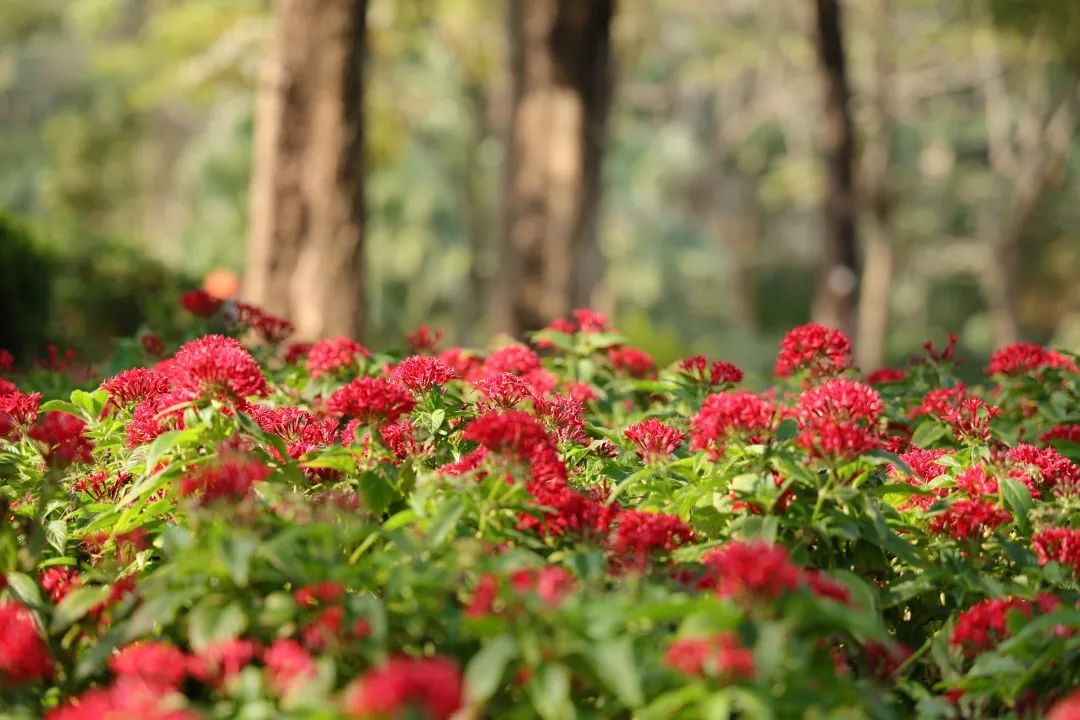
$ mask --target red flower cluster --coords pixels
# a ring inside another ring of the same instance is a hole
[[[719,595],[748,601],[757,598],[773,599],[796,589],[803,580],[801,570],[791,562],[787,550],[783,547],[764,542],[731,542],[706,554],[702,560],[707,569],[705,584],[715,589]]]
[[[73,589],[78,585],[79,579],[78,573],[69,567],[51,567],[42,570],[39,574],[39,583],[54,603],[58,603]]]
[[[332,393],[327,402],[327,409],[335,415],[355,418],[366,424],[375,423],[392,423],[413,410],[415,402],[411,393],[400,384],[382,377],[364,377],[355,379]]]
[[[282,638],[277,640],[264,652],[263,657],[269,684],[273,690],[282,695],[287,694],[295,686],[313,677],[317,671],[315,661],[303,646],[295,640]]]
[[[11,352],[4,349],[0,349],[0,373],[8,373],[14,368],[14,358]]]
[[[777,377],[789,377],[803,372],[810,378],[830,377],[839,374],[851,366],[851,341],[842,331],[811,323],[791,329],[781,341],[774,372]]]
[[[999,508],[993,503],[979,498],[963,498],[952,503],[947,510],[931,519],[929,526],[932,532],[947,534],[958,540],[982,536],[987,531],[1012,520],[1012,515],[1006,511]]]
[[[165,366],[167,374],[172,382],[178,401],[216,400],[244,405],[250,396],[264,396],[267,392],[265,379],[259,366],[249,352],[235,339],[218,335],[208,335],[184,344]]]
[[[651,356],[639,349],[626,346],[609,348],[608,357],[614,368],[624,372],[634,378],[645,378],[651,376],[656,368],[655,362]]]
[[[490,376],[503,372],[523,376],[533,371],[541,369],[541,362],[538,355],[524,345],[518,344],[511,344],[494,351],[484,360],[480,370],[480,376]]]
[[[174,646],[162,642],[146,641],[126,646],[109,659],[109,668],[116,676],[137,678],[151,686],[173,688],[178,687],[187,674],[186,654]]]
[[[24,394],[13,386],[6,392],[0,392],[0,437],[10,437],[15,429],[27,430],[36,420],[39,410],[41,397],[39,393]]]
[[[1043,613],[1051,612],[1061,603],[1055,596],[1045,594],[1039,596],[1034,602],[1019,598],[1001,598],[984,600],[972,606],[958,616],[949,642],[963,650],[966,655],[972,656],[991,648],[1011,635],[1007,623],[1010,612],[1017,612],[1031,620],[1036,609]]]
[[[986,443],[990,438],[990,424],[993,418],[1000,413],[1000,407],[989,405],[979,398],[973,397],[967,397],[956,406],[949,406],[941,417],[953,427],[954,435],[959,439],[966,439]]]
[[[225,457],[215,465],[202,467],[184,476],[181,482],[181,493],[186,496],[198,494],[200,503],[204,504],[223,499],[237,500],[247,496],[253,484],[263,480],[270,474],[270,469],[258,461],[241,458]]]
[[[773,426],[775,410],[769,402],[757,395],[747,391],[730,391],[711,395],[706,398],[700,410],[691,420],[691,450],[708,450],[713,460],[724,456],[725,445],[734,441],[760,442]]]
[[[124,676],[119,678],[110,686],[92,689],[69,701],[62,706],[46,713],[45,720],[116,720],[120,718],[137,718],[141,720],[203,720],[201,715],[177,707],[178,696],[174,689],[148,685],[137,678]]]
[[[306,354],[306,366],[312,378],[318,378],[324,375],[332,374],[339,370],[353,367],[358,358],[366,358],[370,356],[370,351],[362,345],[347,337],[338,337],[320,340],[312,345]]]
[[[754,674],[753,654],[749,649],[742,647],[737,637],[731,632],[722,632],[711,636],[686,638],[672,642],[665,654],[663,662],[668,667],[690,677],[708,676],[731,682],[752,678]]]
[[[1032,543],[1040,563],[1044,565],[1053,561],[1063,566],[1071,568],[1074,573],[1080,575],[1080,529],[1062,528],[1046,528],[1036,533],[1032,538]]]
[[[808,390],[800,396],[796,409],[796,417],[800,431],[797,442],[813,455],[837,459],[847,459],[854,458],[880,445],[876,425],[883,411],[883,406],[876,392],[868,386],[846,378],[836,378]]]
[[[890,465],[890,475],[917,487],[931,482],[946,473],[944,466],[938,464],[937,460],[951,452],[943,449],[916,449],[903,454],[898,457],[919,477],[915,478]],[[934,495],[910,495],[901,510],[916,507],[926,511],[936,500],[947,496],[949,492],[948,488],[937,488]]]
[[[182,293],[180,300],[182,306],[189,312],[200,317],[210,317],[216,314],[222,307],[223,301],[212,296],[203,290],[198,289]]]
[[[1041,496],[1044,489],[1050,489],[1054,494],[1065,495],[1080,491],[1080,467],[1051,447],[1042,448],[1022,443],[1010,449],[1006,454],[1007,471],[1009,476],[1021,480],[1031,491],[1033,496]]]
[[[639,456],[644,462],[652,464],[672,455],[681,444],[685,436],[683,432],[654,418],[650,418],[642,422],[629,426],[623,434],[635,444]]]
[[[14,686],[30,683],[50,677],[52,673],[52,661],[30,611],[21,605],[11,602],[0,602],[0,684]]]
[[[901,382],[906,379],[907,374],[902,370],[886,367],[874,371],[868,374],[865,379],[866,383],[873,386],[890,383]]]
[[[696,383],[714,386],[726,384],[734,385],[742,381],[743,373],[736,365],[723,361],[715,361],[710,367],[706,358],[700,354],[681,360],[679,366],[682,372]]]
[[[433,352],[445,334],[440,330],[432,331],[428,324],[423,324],[414,331],[405,335],[406,342],[408,343],[413,354],[421,354],[427,352]]]
[[[171,385],[169,378],[163,374],[147,368],[137,367],[122,372],[103,382],[100,387],[107,391],[110,397],[110,404],[120,408],[141,402],[146,399],[167,393],[170,389]]]
[[[275,316],[253,305],[241,302],[234,302],[228,314],[229,319],[235,327],[252,329],[257,332],[264,342],[274,345],[282,342],[292,335],[295,330],[294,325],[286,319]]]
[[[391,374],[397,381],[414,392],[423,392],[437,386],[445,385],[454,375],[454,370],[438,359],[429,356],[415,355],[401,361],[393,370]]]
[[[405,656],[396,656],[361,676],[346,693],[345,710],[348,715],[361,718],[373,717],[400,718],[413,717],[415,713],[428,720],[449,720],[463,705],[462,675],[452,660],[441,657],[416,658]]]
[[[92,444],[83,434],[85,422],[81,419],[63,412],[54,411],[46,413],[28,433],[28,436],[44,445],[46,458],[49,464],[62,467],[75,462],[87,463],[91,461]]]
[[[1080,369],[1074,359],[1057,351],[1049,350],[1038,345],[1029,343],[1014,343],[995,351],[991,356],[986,372],[990,375],[1002,375],[1010,377],[1041,375],[1042,371],[1049,369],[1075,373],[1080,373]]]
[[[290,458],[298,459],[310,452],[333,444],[336,440],[338,421],[334,418],[324,418],[299,408],[291,406],[272,408],[252,403],[245,412],[257,422],[262,430],[278,436],[287,443],[287,451]],[[270,453],[276,456],[277,451],[270,447]]]
[[[1080,424],[1066,424],[1056,426],[1041,436],[1039,441],[1045,444],[1049,444],[1056,440],[1063,440],[1080,445]]]
[[[662,551],[670,552],[678,547],[695,541],[695,535],[692,529],[677,516],[663,513],[628,509],[618,514],[618,522],[612,543],[612,550],[632,562],[644,561],[651,553]]]

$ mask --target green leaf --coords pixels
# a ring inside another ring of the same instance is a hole
[[[50,628],[51,632],[56,633],[64,630],[82,618],[94,607],[100,604],[109,596],[110,586],[93,586],[76,588],[68,593],[59,604],[54,611]]]
[[[483,703],[493,696],[499,687],[507,665],[518,653],[517,644],[513,637],[503,634],[487,642],[469,662],[465,672],[465,690],[470,703]]]
[[[376,515],[382,514],[398,496],[396,488],[385,474],[377,471],[369,471],[362,474],[359,478],[359,492],[370,512]]]
[[[794,438],[797,434],[797,424],[795,420],[790,418],[786,418],[780,422],[775,433],[775,439],[778,441],[786,441]]]
[[[644,702],[644,696],[641,685],[641,680],[635,658],[633,644],[629,636],[599,642],[592,648],[591,657],[595,671],[602,682],[611,689],[623,704],[632,708],[640,707]]]
[[[62,555],[65,551],[68,533],[67,525],[64,520],[57,519],[47,523],[45,527],[45,536],[49,545]]]
[[[464,503],[458,498],[453,498],[444,502],[440,508],[438,514],[432,519],[429,531],[429,541],[432,547],[440,545],[443,541],[455,528],[464,513]]]
[[[1029,526],[1028,514],[1034,506],[1029,492],[1026,486],[1014,477],[1001,477],[999,481],[1001,495],[1007,507],[1011,510],[1018,525],[1024,530]]]
[[[535,673],[528,686],[529,695],[534,708],[543,720],[570,720],[576,716],[570,697],[570,674],[566,667],[555,664],[543,666]]]
[[[248,583],[250,573],[251,559],[258,548],[258,544],[249,537],[238,536],[227,539],[220,546],[225,563],[230,577],[238,587],[245,587]]]
[[[44,601],[37,583],[31,578],[24,573],[16,572],[11,572],[6,575],[7,584],[12,589],[15,594],[23,603],[32,608],[37,609],[44,607]]]
[[[247,617],[238,600],[222,605],[223,598],[219,596],[208,596],[194,608],[188,616],[188,630],[190,642],[195,651],[201,650],[214,641],[237,638],[247,627]]]
[[[912,436],[911,445],[920,448],[927,448],[947,434],[946,428],[941,424],[935,421],[922,422],[915,430]]]

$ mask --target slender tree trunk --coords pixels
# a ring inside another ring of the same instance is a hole
[[[869,107],[865,150],[863,154],[863,173],[867,211],[865,218],[865,240],[862,277],[859,290],[856,357],[863,370],[871,371],[881,366],[885,356],[893,267],[893,256],[895,239],[892,221],[892,193],[890,180],[892,155],[892,139],[895,121],[890,102],[893,92],[893,46],[891,41],[890,0],[874,0],[871,8],[874,42],[873,80],[872,99]]]
[[[815,0],[816,8],[818,53],[824,88],[825,102],[822,127],[822,143],[827,172],[826,195],[823,214],[824,250],[817,292],[812,313],[817,321],[853,334],[857,294],[856,221],[857,209],[854,188],[854,169],[855,147],[849,103],[850,96],[843,39],[840,0]]]
[[[610,44],[610,27],[615,0],[511,0],[509,12],[513,90],[505,206],[505,222],[498,287],[492,320],[497,329],[515,334],[540,327],[576,306],[588,306],[598,299],[603,264],[598,243],[600,175],[613,74]]]
[[[251,211],[245,293],[250,301],[292,320],[301,339],[357,334],[361,326],[363,225],[363,80],[366,0],[276,0],[276,35],[264,65],[257,107],[254,167],[251,188]]]

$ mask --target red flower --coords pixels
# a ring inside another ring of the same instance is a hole
[[[707,359],[700,354],[681,360],[678,366],[690,379],[697,383],[715,386],[723,384],[738,384],[743,378],[743,372],[736,366],[730,363],[722,361],[716,361],[709,368]]]
[[[971,397],[965,399],[956,406],[949,406],[941,417],[953,427],[955,436],[959,439],[967,438],[986,443],[990,438],[990,424],[993,418],[1001,412],[997,406],[990,406],[979,398]]]
[[[587,438],[584,420],[584,404],[568,395],[555,394],[550,397],[543,397],[536,395],[532,398],[536,411],[543,419],[551,434],[556,442],[565,442],[584,443]]]
[[[413,410],[415,402],[410,392],[399,384],[387,378],[365,377],[357,378],[334,392],[327,401],[327,409],[333,414],[355,418],[364,423],[392,423]]]
[[[30,611],[21,605],[9,601],[0,603],[0,680],[2,684],[19,685],[50,677],[52,673],[52,661]]]
[[[210,295],[203,290],[199,289],[183,293],[180,299],[182,306],[189,312],[200,317],[209,317],[214,315],[222,308],[223,301]]]
[[[237,327],[254,329],[266,343],[275,345],[287,339],[295,330],[293,324],[287,320],[273,315],[255,306],[241,302],[234,302],[229,315],[230,321]]]
[[[33,424],[37,417],[42,396],[38,393],[25,394],[16,389],[12,391],[0,393],[0,437],[9,437],[15,428],[27,429]]]
[[[471,600],[464,613],[466,617],[473,618],[485,617],[491,613],[499,588],[499,580],[497,576],[491,573],[486,573],[479,578]]]
[[[465,429],[462,438],[477,443],[495,452],[509,452],[521,459],[529,459],[540,449],[552,448],[553,444],[545,429],[536,418],[522,411],[490,412],[471,421]]]
[[[412,422],[407,418],[394,423],[390,423],[379,428],[380,437],[385,444],[394,454],[397,459],[401,460],[418,452]]]
[[[0,349],[0,373],[8,373],[14,368],[14,358],[11,352],[4,349]]]
[[[160,357],[164,352],[164,343],[157,333],[150,332],[139,335],[139,340],[145,354],[152,358]]]
[[[945,449],[927,450],[918,449],[908,452],[899,456],[918,477],[914,478],[890,465],[890,475],[917,487],[933,481],[946,473],[945,467],[935,462],[940,458],[951,453]],[[945,488],[938,488],[933,496],[923,495],[910,495],[906,503],[900,509],[915,507],[925,510],[929,508],[935,501],[948,495],[949,490]]]
[[[349,716],[368,717],[405,718],[414,713],[429,720],[447,720],[463,706],[462,676],[454,662],[444,657],[416,658],[401,655],[389,658],[383,665],[368,671],[346,692],[345,711]]]
[[[933,532],[946,534],[958,540],[962,540],[974,537],[980,537],[987,531],[1012,520],[1011,514],[982,499],[960,499],[955,502],[944,512],[931,519],[930,528]]]
[[[59,603],[74,587],[78,585],[79,579],[78,573],[69,567],[51,567],[42,570],[39,574],[39,582],[41,586],[48,594],[53,603]]]
[[[526,398],[531,398],[533,394],[532,390],[528,383],[520,377],[507,372],[503,372],[481,378],[473,383],[474,387],[493,405],[505,408],[511,408]]]
[[[164,693],[162,688],[153,686],[133,677],[120,677],[111,686],[91,689],[46,714],[46,720],[116,720],[120,718],[137,718],[141,720],[202,720],[202,716],[177,707],[177,701],[182,699],[178,693],[170,691]]]
[[[967,387],[961,382],[956,385],[951,387],[933,389],[927,393],[919,406],[909,411],[908,416],[912,419],[922,416],[930,416],[940,418],[944,418],[947,413],[964,399]]]
[[[817,597],[830,599],[845,605],[852,602],[849,587],[814,569],[804,572],[804,578],[812,593]]]
[[[639,378],[648,377],[654,373],[656,366],[655,362],[651,356],[639,349],[631,347],[613,347],[608,350],[608,358],[616,370],[624,371],[632,377]]]
[[[1032,543],[1038,557],[1040,564],[1044,565],[1050,562],[1055,561],[1064,566],[1071,567],[1074,573],[1080,574],[1080,529],[1062,528],[1046,528],[1036,533],[1032,539]]]
[[[681,444],[685,436],[680,430],[665,424],[654,418],[650,418],[642,422],[629,426],[623,434],[635,444],[639,456],[645,463],[655,463],[664,458],[672,455]]]
[[[534,481],[526,487],[534,498],[534,504],[538,506],[536,514],[522,513],[519,517],[518,527],[522,529],[532,529],[543,535],[556,536],[571,532],[582,533],[606,534],[618,512],[616,504],[606,504],[598,493],[588,494],[580,493],[565,485],[565,481]]]
[[[181,650],[169,644],[153,641],[147,641],[128,645],[109,659],[109,668],[117,676],[138,678],[149,685],[157,687],[177,688],[187,674],[187,658]]]
[[[110,402],[117,407],[129,405],[140,402],[148,398],[164,394],[169,391],[171,384],[167,376],[150,369],[138,367],[126,370],[103,382],[100,387],[107,391],[110,397]]]
[[[85,422],[81,419],[63,412],[53,411],[45,414],[28,433],[30,437],[46,446],[46,456],[49,464],[63,467],[74,462],[89,463],[92,458],[91,454],[93,447],[89,440],[84,436]]]
[[[718,595],[748,600],[756,597],[775,598],[798,587],[802,578],[799,568],[790,562],[787,550],[782,547],[763,542],[744,543],[735,541],[711,551],[701,560],[708,567],[707,583],[716,589]]]
[[[1070,692],[1067,696],[1052,706],[1046,716],[1045,720],[1080,720],[1080,688],[1076,688]]]
[[[706,398],[700,410],[691,420],[691,450],[709,450],[710,456],[716,459],[723,455],[725,446],[732,441],[739,440],[750,442],[759,442],[767,432],[771,430],[773,424],[774,408],[767,400],[747,391],[729,391],[711,395]]]
[[[1080,445],[1080,424],[1063,424],[1055,427],[1041,436],[1040,441],[1045,444],[1049,444],[1056,440],[1064,440],[1075,444]]]
[[[904,381],[907,377],[905,371],[893,368],[885,367],[874,371],[866,376],[865,382],[870,385],[876,385],[900,382]]]
[[[186,496],[198,494],[200,503],[205,504],[222,499],[239,499],[247,496],[252,485],[265,479],[271,470],[259,461],[233,457],[226,457],[215,465],[201,467],[185,476],[181,482],[181,493]]]
[[[405,335],[405,338],[408,343],[413,354],[421,354],[427,352],[433,352],[444,335],[443,331],[437,330],[433,332],[427,324],[422,324],[414,331]]]
[[[664,656],[663,664],[689,677],[711,676],[730,682],[752,678],[754,674],[753,654],[750,650],[741,646],[737,637],[731,632],[723,632],[710,636],[679,639],[670,644]]]
[[[306,365],[311,377],[316,378],[333,373],[340,369],[353,367],[358,358],[366,358],[370,356],[370,351],[362,345],[347,337],[338,337],[316,341],[307,352]]]
[[[880,444],[875,426],[883,411],[883,406],[876,392],[868,386],[846,378],[836,378],[808,390],[800,397],[795,411],[800,431],[797,442],[814,455],[833,458],[855,458]]]
[[[263,661],[265,665],[269,684],[277,693],[283,695],[289,692],[292,687],[308,680],[316,674],[315,662],[304,647],[294,640],[288,639],[278,639],[263,653]]]
[[[340,582],[328,581],[324,581],[298,588],[293,594],[294,602],[303,607],[313,607],[338,600],[344,594],[344,587]]]
[[[851,342],[845,334],[838,330],[812,323],[793,328],[780,343],[780,352],[776,358],[775,374],[779,377],[789,377],[798,373],[806,373],[810,378],[829,377],[841,373],[851,365]]]
[[[303,342],[292,342],[286,348],[284,355],[284,359],[287,364],[292,365],[298,364],[300,360],[305,359],[313,346],[313,343]]]
[[[695,541],[695,535],[692,529],[677,516],[663,513],[628,509],[619,513],[617,520],[618,524],[612,546],[616,553],[627,556],[632,563],[642,561],[653,552],[662,551],[670,552],[678,547]]]
[[[1060,494],[1066,494],[1080,488],[1080,467],[1051,447],[1041,448],[1028,444],[1019,444],[1006,452],[1006,460],[1008,464],[1007,472],[1009,476],[1018,479],[1028,486],[1034,496],[1040,495],[1041,488],[1046,487]]]
[[[415,355],[401,361],[392,372],[392,376],[404,386],[415,392],[422,392],[437,386],[445,385],[454,375],[454,370],[438,359],[429,356]]]
[[[244,639],[223,639],[212,642],[188,659],[187,669],[191,676],[203,682],[216,686],[226,679],[238,673],[259,655],[260,649],[255,642]]]
[[[988,375],[1002,375],[1013,377],[1028,375],[1039,376],[1044,369],[1062,370],[1067,372],[1076,373],[1080,371],[1074,359],[1056,351],[1046,349],[1038,345],[1029,343],[1014,343],[995,351],[990,358],[990,363],[986,370]]]
[[[1031,601],[1019,598],[1000,598],[985,600],[975,604],[958,616],[949,642],[963,649],[964,653],[970,657],[992,648],[1011,634],[1007,624],[1008,617],[1011,612],[1018,612],[1029,619],[1033,617],[1034,607]],[[1038,598],[1035,605],[1043,612],[1050,612],[1056,607],[1058,600],[1052,595],[1043,595]]]
[[[520,344],[512,344],[499,349],[491,353],[483,362],[480,373],[484,376],[489,376],[505,372],[520,376],[540,368],[541,364],[539,356],[527,347]]]
[[[264,396],[267,392],[265,379],[258,365],[248,351],[235,339],[217,335],[209,335],[189,342],[182,346],[167,365],[167,373],[172,380],[181,400],[213,400],[243,403],[251,396]]]

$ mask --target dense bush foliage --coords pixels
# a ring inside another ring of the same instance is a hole
[[[743,717],[1029,717],[1076,718],[1080,680],[1080,374],[1074,357],[1027,344],[1003,348],[992,357],[984,387],[957,383],[951,347],[927,347],[905,368],[859,376],[844,335],[812,324],[794,329],[780,345],[774,386],[760,393],[742,388],[739,368],[697,356],[663,369],[623,341],[597,314],[581,311],[534,336],[533,345],[507,344],[485,353],[436,349],[439,337],[426,327],[409,336],[405,352],[374,352],[347,338],[288,345],[289,325],[247,306],[189,293],[183,306],[221,332],[174,343],[150,334],[125,345],[114,364],[134,366],[100,382],[85,368],[58,354],[16,374],[9,355],[0,357],[0,515],[0,682],[5,716],[62,718],[485,717]]]

